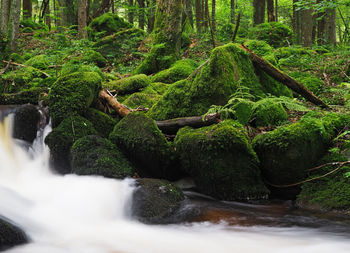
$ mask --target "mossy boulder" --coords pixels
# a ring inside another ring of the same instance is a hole
[[[39,126],[40,119],[41,117],[39,112],[37,108],[33,105],[27,104],[28,105],[23,105],[17,108],[15,112],[14,122],[13,137],[27,142],[32,143],[36,137]]]
[[[84,117],[90,121],[99,134],[99,135],[103,137],[108,138],[109,134],[113,131],[114,126],[116,125],[118,121],[117,120],[102,112],[98,110],[93,108],[89,108],[84,114]]]
[[[296,123],[281,127],[267,133],[259,135],[253,140],[253,146],[260,160],[262,173],[263,177],[272,185],[287,185],[296,183],[305,179],[308,169],[312,168],[322,157],[330,144],[331,138],[337,133],[335,132],[350,123],[344,116],[336,114],[316,115],[312,113],[306,116]],[[291,188],[270,188],[278,197],[293,199],[299,193],[300,187]]]
[[[102,79],[97,73],[91,72],[77,72],[62,77],[57,80],[53,85],[49,93],[49,100],[48,98],[51,119],[53,127],[56,127],[62,120],[75,114],[83,115],[98,95],[98,93],[102,88],[101,83]]]
[[[146,108],[151,108],[156,102],[160,100],[161,96],[161,95],[149,93],[141,92],[136,92],[138,93],[134,93],[127,98],[127,99],[123,101],[123,104],[131,108],[137,108],[141,107]]]
[[[101,38],[99,37],[110,35],[117,32],[121,31],[123,29],[131,28],[132,26],[133,25],[127,22],[116,14],[108,13],[106,13],[92,20],[88,27],[87,31],[88,31],[89,38],[94,39]]]
[[[121,149],[135,166],[139,175],[143,177],[153,177],[167,179],[171,180],[178,177],[180,173],[172,166],[174,161],[174,151],[169,143],[156,125],[155,121],[147,117],[142,113],[131,113],[120,121],[115,127],[109,138],[115,144]]]
[[[148,76],[147,76],[143,74],[139,74],[141,75],[136,75],[129,77],[128,77],[115,81],[106,84],[106,87],[112,90],[115,90],[118,94],[119,95],[131,94],[140,90],[148,86],[151,82],[151,81]]]
[[[0,104],[3,105],[16,105],[29,103],[32,104],[37,104],[41,100],[46,100],[47,98],[46,89],[43,89],[39,87],[35,87],[28,89],[24,89],[19,92],[15,93],[0,93]]]
[[[129,176],[129,177],[133,176],[133,169],[128,160],[124,156],[120,150],[113,144],[109,140],[96,135],[89,135],[81,138],[74,142],[70,152],[72,172],[79,175],[98,175],[110,178],[117,178],[121,179]]]
[[[70,151],[71,147],[75,141],[82,137],[89,135],[96,135],[97,133],[93,126],[93,124],[86,119],[78,115],[70,115],[63,120],[57,127],[53,129],[51,133],[45,138],[45,142],[50,149],[50,159],[56,170],[63,174],[71,172],[69,160]]]
[[[181,60],[177,61],[168,69],[161,71],[153,76],[152,78],[152,82],[159,82],[164,83],[171,84],[175,82],[186,78],[195,70],[198,65],[195,61],[188,59],[184,59],[186,60]]]
[[[24,63],[24,65],[29,66],[31,66],[35,68],[43,70],[47,69],[50,64],[49,60],[47,55],[43,54],[41,55],[37,55],[31,58]]]
[[[82,61],[85,63],[92,64],[90,63],[95,64],[99,67],[105,67],[107,61],[102,55],[102,54],[93,50],[88,50],[88,51],[84,53],[85,54],[81,57],[81,61]]]
[[[81,58],[75,57],[68,61],[67,63],[63,64],[61,69],[59,72],[59,77],[61,77],[78,72],[93,72],[97,74],[103,79],[104,77],[104,75],[99,67],[94,64],[96,63],[82,63],[80,59]]]
[[[266,60],[270,62],[271,64],[276,65],[277,63],[277,59],[274,53],[274,49],[266,42],[261,40],[249,40],[245,42],[244,41],[244,45],[253,51],[258,55],[262,57]]]
[[[130,55],[138,56],[139,55],[138,51],[138,47],[145,37],[145,33],[143,30],[136,28],[130,28],[102,38],[95,43],[94,46],[95,50],[102,54],[106,58],[111,59],[115,59],[116,63],[120,63],[125,57],[130,57]]]
[[[291,29],[288,26],[278,22],[270,22],[268,23],[263,23],[256,26],[250,29],[249,34],[248,33],[249,38],[254,39],[261,40],[266,42],[270,45],[276,48],[280,47],[287,46],[291,43],[293,34]]]
[[[267,126],[276,126],[280,125],[285,122],[288,118],[288,115],[281,102],[276,102],[275,99],[271,98],[266,98],[260,100],[256,102],[253,108],[253,122],[252,122],[256,127]]]
[[[244,87],[248,88],[252,95],[258,97],[265,97],[262,85],[260,85],[252,64],[247,53],[236,45],[231,43],[226,45],[215,48],[211,53],[209,61],[202,67],[197,75],[190,80],[182,80],[175,83],[169,88],[160,101],[151,108],[149,114],[153,119],[162,120],[179,117],[199,115],[204,114],[213,104],[218,105],[225,105],[233,93],[240,87]]]
[[[159,224],[179,222],[178,217],[176,217],[176,213],[181,207],[181,205],[185,198],[181,190],[177,187],[169,182],[164,180],[152,179],[145,178],[143,179],[137,179],[136,184],[136,189],[133,194],[132,211],[132,215],[142,222],[150,224]]]
[[[219,199],[226,200],[243,200],[267,198],[268,192],[261,179],[259,168],[259,161],[250,143],[249,138],[240,124],[231,120],[227,120],[215,125],[198,129],[194,129],[187,127],[180,129],[176,136],[174,143],[182,167],[194,180],[199,191]]]
[[[12,247],[20,245],[28,242],[28,239],[24,232],[21,229],[5,220],[0,218],[0,251],[3,251]]]

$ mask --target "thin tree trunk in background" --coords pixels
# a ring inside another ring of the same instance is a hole
[[[12,52],[15,52],[17,49],[17,43],[19,35],[20,13],[21,15],[21,0],[13,0],[11,5],[11,16],[10,43],[10,48]]]
[[[253,16],[253,25],[257,25],[265,22],[265,2],[266,4],[265,0],[253,0],[253,5],[254,9]]]
[[[30,19],[32,16],[32,0],[23,0],[23,17],[26,19]]]
[[[278,0],[275,0],[275,21],[278,22]]]
[[[325,20],[324,13],[319,13],[317,16],[318,21],[317,22],[317,43],[318,45],[322,45],[326,44],[325,41],[324,35],[325,33]],[[323,0],[317,0],[317,3],[319,3]]]
[[[299,1],[297,0],[293,0],[293,29],[295,36],[295,43],[297,44],[301,44],[302,39],[301,38],[301,10],[297,11],[295,6],[294,4]]]
[[[97,11],[91,16],[94,18],[98,16],[99,16],[107,11],[108,11],[108,8],[109,10],[111,4],[111,0],[102,0],[101,6],[97,9]]]
[[[147,29],[148,33],[151,33],[153,30],[155,19],[155,12],[156,0],[148,0],[147,3],[148,15],[147,15],[148,17],[147,22],[148,20]]]
[[[231,23],[234,24],[235,22],[235,0],[231,0],[230,2],[231,4],[230,15],[231,19]]]
[[[204,28],[207,32],[208,26],[209,28],[208,23],[209,11],[208,4],[209,6],[208,1],[209,0],[203,0],[202,3],[202,28]]]
[[[87,37],[87,33],[86,29],[87,23],[87,0],[78,0],[78,37],[82,39],[88,38]]]
[[[313,11],[310,7],[310,9],[305,9],[301,11],[301,21],[302,19],[301,26],[301,35],[302,45],[305,47],[311,47],[313,42],[312,39],[313,20],[313,16],[312,15]]]
[[[336,45],[336,10],[334,9],[328,9],[327,12],[326,32],[326,37],[327,43],[331,44]]]
[[[6,37],[8,32],[8,27],[10,15],[10,6],[11,8],[10,0],[2,0],[1,2],[0,19],[0,35],[4,37]]]
[[[266,0],[267,4],[267,10],[268,18],[268,22],[274,22],[276,21],[274,9],[274,0]]]
[[[211,28],[214,33],[215,33],[216,29],[216,20],[215,22],[216,16],[216,0],[212,0],[212,11],[211,24]]]
[[[112,13],[114,14],[115,12],[115,5],[114,0],[111,0]],[[87,2],[90,3],[90,1]],[[89,12],[88,11],[88,13],[89,13]]]
[[[48,27],[50,31],[51,29],[51,25],[50,10],[50,0],[48,0],[47,3],[47,5],[45,11],[45,23]]]
[[[139,7],[140,7],[138,15],[139,27],[142,30],[144,30],[145,24],[145,0],[138,0]]]
[[[134,12],[133,8],[134,2],[133,0],[128,0],[129,9],[128,10],[128,19],[129,23],[133,24],[134,22]]]
[[[202,30],[202,12],[203,14],[202,9],[201,0],[195,0],[195,7],[196,21],[197,33],[199,33],[200,34]]]
[[[184,0],[183,2],[184,10],[182,18],[182,23],[183,25],[186,21],[187,18],[188,20],[188,21],[192,28],[194,28],[194,22],[192,10],[192,1],[190,0]]]

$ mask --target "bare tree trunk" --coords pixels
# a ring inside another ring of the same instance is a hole
[[[216,30],[216,20],[215,22],[216,16],[216,0],[212,0],[212,11],[211,24],[211,28],[214,33]]]
[[[106,12],[106,10],[108,10],[110,8],[111,4],[111,0],[102,0],[101,5],[93,15],[92,17],[94,18],[101,15],[102,14]]]
[[[156,0],[148,0],[147,3],[148,3],[147,7],[148,11],[148,17],[147,22],[148,22],[147,26],[147,30],[150,34],[153,31],[155,19],[155,12]]]
[[[301,37],[302,43],[304,47],[311,47],[313,42],[312,39],[313,20],[313,16],[312,15],[313,11],[310,7],[310,9],[305,9],[301,11],[301,17],[302,21],[301,26]]]
[[[139,28],[143,30],[144,30],[145,24],[145,0],[138,0],[139,8],[140,8],[139,11],[138,16],[139,24]]]
[[[10,33],[11,31],[10,42],[10,48],[12,52],[16,51],[17,49],[17,43],[19,35],[20,14],[21,12],[21,0],[14,0],[12,1],[11,12],[11,26]]]
[[[32,0],[23,0],[23,17],[29,19],[32,17]]]
[[[8,32],[8,27],[10,15],[11,0],[3,0],[1,1],[0,24],[0,35],[4,37],[6,37]]]
[[[293,29],[295,36],[295,43],[297,44],[301,44],[302,39],[301,38],[301,10],[297,11],[295,5],[298,1],[299,0],[293,0]]]
[[[45,10],[45,22],[49,29],[50,31],[51,29],[51,25],[50,10],[50,0],[47,1],[47,6]]]
[[[197,33],[199,33],[200,34],[202,30],[202,12],[203,14],[202,9],[201,0],[195,0],[195,7],[196,21]]]
[[[253,14],[253,24],[256,25],[260,24],[265,22],[265,2],[266,4],[265,0],[253,0],[254,13]]]
[[[327,16],[326,31],[326,36],[327,42],[331,44],[336,45],[336,9],[330,9],[328,10],[327,11]]]
[[[192,28],[194,27],[194,22],[192,10],[192,1],[190,0],[183,0],[184,10],[184,12],[182,18],[182,23],[183,25],[186,21],[187,18]]]
[[[268,21],[269,22],[274,22],[276,21],[274,9],[274,0],[266,0],[267,4]]]
[[[87,37],[87,33],[86,29],[87,23],[87,0],[78,0],[78,37],[82,39],[88,38]]]
[[[203,27],[207,30],[209,26],[209,5],[208,0],[204,0],[203,3],[203,9],[204,7],[203,11],[204,15],[203,16]]]
[[[278,0],[275,0],[275,21],[278,22]]]
[[[134,10],[132,9],[134,4],[134,1],[132,0],[128,0],[129,7],[128,12],[128,19],[129,23],[133,24],[134,22]]]
[[[235,22],[235,0],[231,0],[230,2],[231,4],[230,15],[231,19],[231,23],[234,24]]]

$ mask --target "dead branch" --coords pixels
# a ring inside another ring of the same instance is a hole
[[[14,62],[8,61],[3,60],[3,62],[9,64],[22,67],[27,68],[28,66]],[[51,77],[50,75],[43,71],[38,69],[34,69],[41,73],[47,77]]]
[[[0,75],[3,75],[5,72],[6,74],[6,72],[11,64],[11,59],[7,64],[5,68],[0,72]]]
[[[118,102],[116,98],[111,94],[110,93],[107,89],[104,89],[100,92],[99,97],[115,110],[121,117],[125,117],[126,116],[134,110],[128,108],[124,105]]]

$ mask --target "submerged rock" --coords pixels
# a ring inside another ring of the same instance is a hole
[[[175,138],[175,143],[176,151],[179,155],[182,168],[193,178],[199,191],[205,194],[224,200],[238,200],[259,199],[267,197],[268,191],[261,180],[259,168],[259,161],[250,143],[247,135],[241,125],[231,120],[228,120],[218,124],[198,129],[194,129],[187,127],[180,129]]]
[[[118,148],[108,140],[96,135],[90,135],[81,138],[75,141],[71,149],[71,162],[72,172],[79,175],[98,175],[111,178],[118,178],[122,179],[128,176],[133,176],[133,169],[128,160],[124,156]]]
[[[137,179],[136,184],[137,187],[133,194],[132,211],[132,215],[142,222],[146,223],[155,224],[173,223],[183,221],[187,215],[184,213],[178,213],[185,198],[180,188],[179,188],[167,181],[163,180],[143,178],[145,179]]]
[[[37,108],[33,105],[27,104],[28,105],[23,105],[17,108],[15,112],[14,123],[13,137],[27,142],[32,143],[36,137],[39,126],[40,119],[41,117],[39,112]]]
[[[28,239],[24,232],[19,228],[17,226],[13,225],[7,221],[4,220],[0,218],[0,251],[2,251],[15,246],[23,244],[28,242]]]

